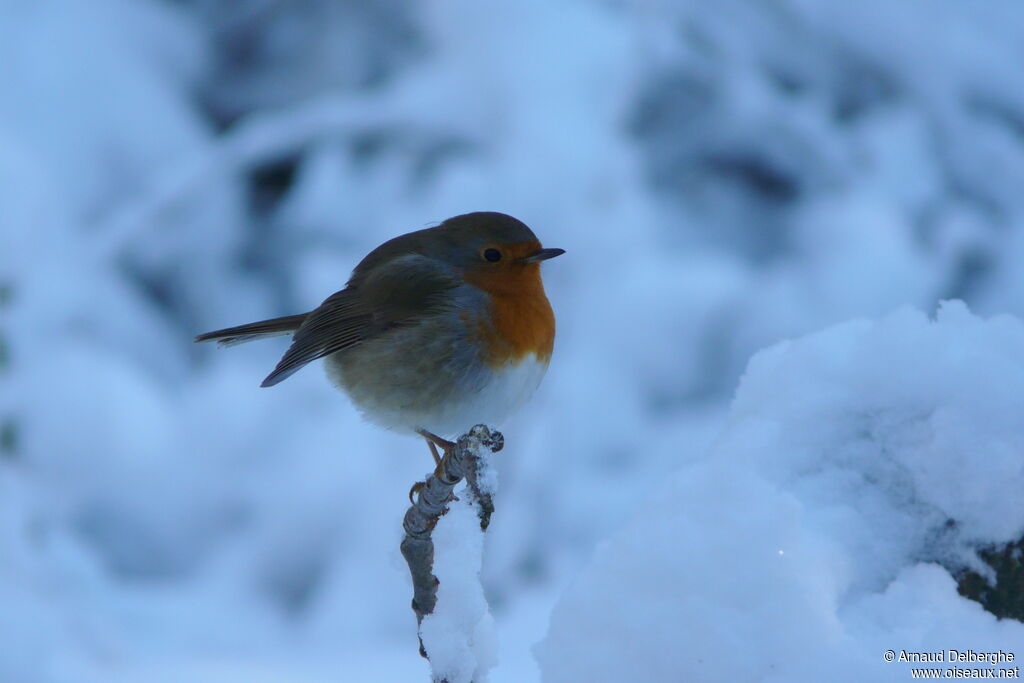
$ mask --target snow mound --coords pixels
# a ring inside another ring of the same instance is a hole
[[[885,662],[884,651],[1013,650],[1024,643],[1024,624],[999,620],[959,594],[949,570],[981,566],[974,553],[980,546],[1017,540],[1024,532],[1024,436],[1024,324],[1012,317],[975,318],[961,302],[946,302],[933,320],[914,310],[900,310],[877,322],[855,321],[767,349],[752,358],[733,403],[728,424],[707,458],[676,473],[625,527],[603,545],[554,610],[548,636],[535,650],[546,681],[821,681],[906,681],[914,664]]]

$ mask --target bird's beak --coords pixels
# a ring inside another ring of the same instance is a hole
[[[556,257],[565,253],[565,249],[555,248],[544,248],[520,259],[521,262],[528,263],[533,263],[538,262]]]

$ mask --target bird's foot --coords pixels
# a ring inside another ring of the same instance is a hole
[[[442,476],[442,469],[441,465],[443,456],[438,447],[445,454],[456,446],[455,442],[451,442],[423,429],[418,429],[417,432],[425,439],[434,461],[435,465],[434,476],[438,477]],[[417,482],[409,489],[409,501],[414,504],[414,497],[418,495],[426,485],[426,482]],[[453,499],[457,500],[453,495]]]
[[[442,438],[424,429],[418,429],[417,431],[426,441],[430,450],[435,463],[435,473],[439,473],[442,456],[438,451],[438,446],[445,453],[455,447],[455,443]]]
[[[426,481],[421,481],[413,484],[408,493],[408,496],[411,504],[415,504],[414,496],[418,495],[426,486]]]

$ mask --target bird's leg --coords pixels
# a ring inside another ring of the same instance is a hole
[[[434,460],[436,468],[440,466],[441,458],[440,454],[438,452],[437,448],[433,442],[427,439],[426,442]]]
[[[457,444],[444,439],[424,429],[416,429],[417,433],[424,437],[435,463],[435,474],[439,473],[442,457],[438,451],[438,446],[446,453]],[[409,494],[409,498],[412,503],[413,498],[424,486],[426,482],[418,482],[411,487]]]
[[[435,446],[441,448],[445,453],[451,449],[456,445],[455,443],[444,439],[422,428],[415,431],[425,438],[430,446],[433,455],[437,464],[440,462]]]

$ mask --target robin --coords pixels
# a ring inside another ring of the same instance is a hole
[[[324,358],[328,377],[346,393],[369,421],[393,430],[415,432],[425,438],[436,463],[440,460],[436,447],[447,450],[454,444],[446,439],[477,423],[499,424],[530,397],[545,374],[553,348],[556,321],[541,280],[540,262],[564,254],[562,249],[544,248],[527,225],[510,216],[494,212],[476,212],[450,218],[438,226],[398,236],[373,249],[355,268],[344,289],[333,294],[312,311],[209,332],[196,337],[197,342],[217,340],[222,347],[270,336],[293,334],[293,343],[260,386],[274,386],[314,360]]]

